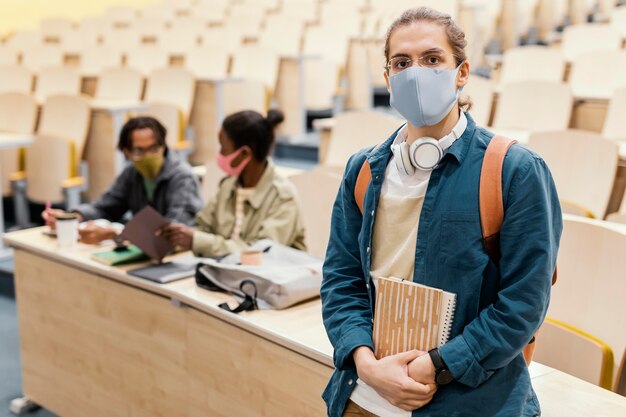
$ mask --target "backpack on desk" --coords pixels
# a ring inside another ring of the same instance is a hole
[[[504,212],[502,192],[502,169],[505,157],[509,148],[517,141],[501,136],[494,136],[490,142],[485,153],[481,170],[479,193],[480,216],[484,248],[492,261],[497,265],[500,257],[500,232],[504,218]],[[355,184],[354,193],[355,200],[362,215],[363,213],[365,194],[371,180],[371,171],[367,158],[361,167]],[[523,350],[523,354],[527,364],[531,363],[536,345],[536,334]],[[556,284],[557,274],[556,268],[552,278],[552,285]]]

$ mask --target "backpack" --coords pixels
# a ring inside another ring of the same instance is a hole
[[[196,284],[200,287],[213,291],[225,292],[234,296],[241,303],[233,309],[226,303],[219,304],[220,308],[235,313],[259,309],[283,309],[306,300],[318,297],[322,278],[322,259],[310,254],[278,243],[270,240],[264,239],[255,243],[250,249],[259,251],[262,259],[260,265],[241,265],[241,253],[235,253],[216,259],[207,258],[197,265],[195,274]]]
[[[518,141],[495,135],[491,140],[485,153],[481,170],[479,189],[479,204],[483,246],[492,261],[497,265],[500,257],[500,232],[504,218],[504,212],[502,192],[502,170],[505,157],[510,147]],[[355,184],[354,195],[357,205],[362,215],[364,204],[365,194],[371,180],[370,162],[366,159],[361,167]],[[531,363],[536,345],[536,333],[522,352],[527,364]],[[557,276],[556,267],[552,279],[552,285],[556,284]]]

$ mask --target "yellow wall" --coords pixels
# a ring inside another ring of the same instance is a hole
[[[107,8],[114,5],[128,5],[139,8],[148,4],[152,4],[158,2],[155,0],[0,0],[0,34],[5,34],[15,30],[36,28],[40,20],[44,18],[55,17],[65,17],[74,20],[78,20],[84,17],[100,15]]]

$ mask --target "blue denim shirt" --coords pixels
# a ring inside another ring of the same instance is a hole
[[[519,145],[512,145],[504,161],[502,185],[505,216],[500,235],[501,257],[497,266],[492,262],[483,247],[479,210],[479,179],[484,153],[493,134],[477,126],[469,114],[467,130],[448,150],[438,167],[432,172],[420,217],[415,257],[414,281],[458,294],[456,312],[449,341],[439,350],[455,379],[451,384],[441,386],[429,404],[413,412],[413,416],[513,417],[540,415],[540,410],[521,351],[542,323],[549,303],[550,289],[562,227],[561,209],[552,177],[544,161],[533,152]],[[371,243],[373,226],[386,168],[391,156],[390,146],[395,136],[395,132],[377,149],[362,150],[350,158],[333,208],[331,231],[324,267],[321,291],[324,325],[334,349],[335,370],[323,395],[330,417],[340,417],[355,385],[357,375],[352,353],[358,346],[368,346],[373,349],[372,334],[375,288],[370,279]],[[371,165],[372,179],[365,196],[363,216],[354,199],[354,187],[359,170],[367,157]]]

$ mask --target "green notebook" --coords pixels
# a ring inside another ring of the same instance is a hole
[[[149,258],[141,249],[134,245],[129,245],[122,249],[114,249],[98,252],[92,254],[93,259],[111,266],[115,266],[135,262],[143,261],[149,259]]]

